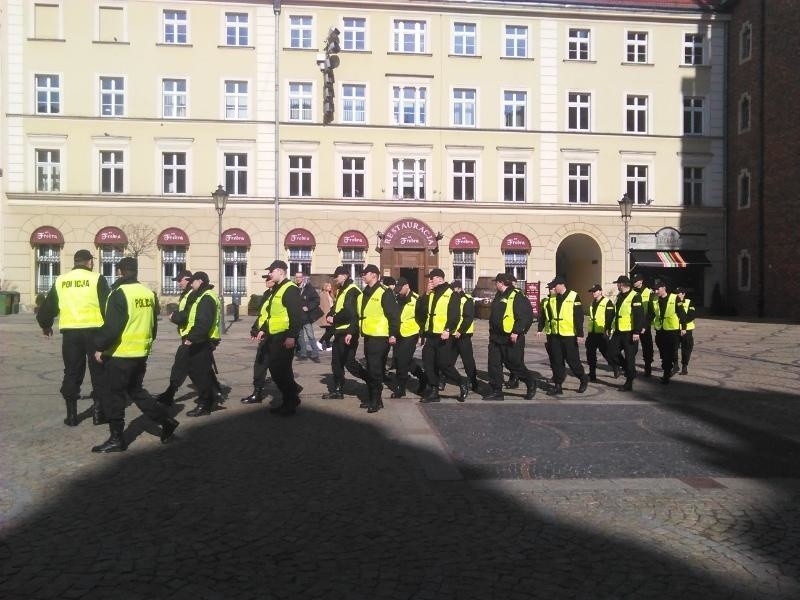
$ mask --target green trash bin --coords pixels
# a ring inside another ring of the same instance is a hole
[[[10,315],[13,308],[13,298],[10,292],[0,291],[0,315]]]
[[[10,292],[12,300],[11,312],[8,314],[19,314],[20,298],[20,292]]]

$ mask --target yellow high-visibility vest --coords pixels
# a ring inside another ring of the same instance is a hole
[[[473,298],[470,294],[464,293],[460,299],[460,303],[461,317],[457,326],[456,329],[460,330],[464,317],[464,307],[468,300],[472,300]],[[472,322],[465,334],[470,334],[474,333],[474,318]]]
[[[633,300],[637,293],[631,290],[623,301],[618,310],[616,321],[616,330],[622,332],[631,332],[633,327],[632,312],[632,306]]]
[[[294,282],[291,281],[281,286],[277,291],[272,293],[261,309],[258,322],[260,328],[265,321],[267,324],[267,332],[271,335],[283,332],[289,330],[290,320],[288,312],[282,301],[283,295],[289,287],[298,287]]]
[[[105,351],[104,354],[124,358],[138,358],[147,357],[151,351],[153,340],[153,327],[155,316],[154,307],[158,304],[154,292],[140,283],[121,284],[109,297],[116,293],[121,293],[127,302],[128,319],[119,340],[115,345]]]
[[[364,303],[365,293],[359,297],[358,308],[361,319],[361,331],[364,336],[389,337],[389,323],[382,308],[382,298],[387,288],[378,282],[377,288],[368,299]]]
[[[101,274],[81,268],[77,268],[57,277],[55,285],[57,291],[60,329],[74,329],[95,328],[103,325],[103,319],[98,296],[98,284]]]
[[[357,299],[356,303],[358,307],[362,291],[352,282],[347,286],[338,292],[334,305],[334,315],[343,309],[344,305],[344,301],[347,294],[351,289],[355,289],[359,297]],[[335,330],[344,330],[351,327],[351,323],[344,323],[336,326]]]
[[[186,332],[181,334],[182,336],[189,332],[194,326],[196,317],[197,307],[200,301],[203,297],[208,296],[214,301],[215,307],[215,314],[214,323],[209,334],[209,339],[213,340],[217,340],[221,339],[220,335],[219,324],[220,303],[218,298],[210,289],[206,289],[193,303],[188,316],[186,326],[183,328]]]
[[[589,308],[590,329],[590,333],[602,333],[605,331],[606,321],[606,311],[609,300],[607,297],[602,297],[595,307],[595,303],[592,303]]]
[[[410,292],[410,297],[408,302],[403,306],[400,317],[400,335],[403,337],[410,337],[420,332],[420,327],[416,319],[416,306],[418,299],[418,294],[414,292]]]
[[[684,298],[684,300],[678,304],[682,305],[687,316],[689,315],[690,307],[691,302],[689,298]],[[695,324],[694,320],[686,323],[686,330],[689,331],[695,329]]]
[[[574,319],[574,306],[577,300],[577,293],[574,291],[569,291],[563,299],[558,315],[554,320],[553,334],[564,336],[575,336],[576,334]],[[553,307],[557,306],[557,302],[554,298]]]
[[[436,305],[433,304],[434,297],[433,292],[430,293],[428,301],[428,316],[426,320],[426,333],[440,334],[444,331],[448,316],[448,307],[453,291],[451,288],[447,288],[437,300]],[[429,332],[428,327],[433,327]],[[433,317],[431,320],[431,314]]]

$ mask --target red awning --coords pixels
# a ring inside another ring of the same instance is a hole
[[[126,235],[120,228],[113,226],[107,226],[98,231],[95,237],[95,245],[99,246],[102,245],[125,246],[129,243]]]
[[[285,248],[296,247],[315,247],[316,243],[314,235],[306,229],[300,228],[295,228],[288,232],[285,237],[284,244]]]
[[[511,233],[504,238],[501,244],[501,251],[530,251],[532,246],[529,239],[524,235],[520,233]]]
[[[348,230],[343,233],[340,236],[337,243],[337,248],[346,248],[367,249],[369,245],[367,238],[364,234],[356,230]]]
[[[222,247],[243,246],[248,248],[252,245],[248,234],[240,228],[229,228],[221,233],[220,243]]]
[[[33,245],[64,245],[64,240],[63,236],[57,228],[50,226],[42,226],[33,231],[30,238],[30,243]]]
[[[172,227],[164,230],[158,235],[157,243],[158,247],[173,245],[189,246],[189,237],[184,231],[178,228]]]
[[[480,250],[480,245],[476,236],[467,232],[460,232],[453,236],[450,241],[449,246],[449,250]]]

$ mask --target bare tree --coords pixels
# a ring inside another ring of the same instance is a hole
[[[140,256],[150,256],[150,252],[155,248],[157,236],[155,229],[148,225],[142,223],[130,224],[125,228],[128,239],[127,251],[130,256],[137,258]]]

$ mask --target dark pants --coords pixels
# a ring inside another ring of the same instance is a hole
[[[334,335],[335,329],[331,326],[323,326],[323,334],[319,340],[321,344],[329,344]]]
[[[694,346],[693,335],[693,330],[687,330],[685,334],[680,337],[681,363],[683,367],[688,366]]]
[[[602,356],[608,361],[608,355],[607,351],[608,345],[608,339],[604,333],[589,333],[586,337],[585,343],[587,363],[591,371],[594,372],[597,364],[597,351],[599,350]]]
[[[644,332],[640,334],[640,341],[642,350],[644,365],[651,365],[654,359],[653,339],[651,330],[648,326]]]
[[[661,359],[661,364],[664,377],[668,378],[671,376],[677,349],[679,345],[680,330],[661,330],[656,330],[655,340]]]
[[[413,371],[417,377],[422,377],[422,371],[418,366],[412,367],[414,361],[413,357],[419,340],[419,335],[416,334],[408,337],[398,337],[394,349],[394,355],[397,381],[400,387],[405,387],[409,378],[409,373]]]
[[[611,366],[623,367],[626,378],[632,380],[635,376],[635,360],[638,349],[638,343],[632,340],[632,332],[622,332],[616,331],[611,337],[608,348],[608,355]]]
[[[179,389],[189,374],[189,354],[188,347],[181,343],[181,344],[176,351],[172,368],[170,374],[170,386],[175,390]]]
[[[566,377],[565,361],[570,368],[575,377],[581,379],[586,375],[580,359],[578,343],[576,336],[570,336],[552,335],[551,346],[553,369],[553,379],[554,383],[559,384],[563,383]]]
[[[257,389],[263,389],[266,383],[267,373],[269,366],[269,354],[266,347],[266,338],[260,341],[256,353],[253,366],[253,387]]]
[[[337,333],[334,337],[331,361],[331,365],[335,386],[340,386],[344,384],[345,376],[345,368],[354,376],[358,378],[364,379],[366,375],[362,367],[356,360],[356,353],[358,346],[358,336],[353,336],[349,345],[345,343],[346,334],[342,333]]]
[[[364,336],[364,354],[366,361],[366,381],[370,394],[380,394],[383,388],[383,378],[386,361],[386,357],[389,349],[388,337]]]
[[[286,334],[270,335],[265,338],[264,347],[267,355],[266,359],[272,379],[282,394],[283,401],[282,405],[289,408],[299,405],[299,393],[294,377],[292,366],[294,355],[294,348],[290,349],[285,348],[283,344],[286,338]]]
[[[202,343],[195,343],[190,346],[185,346],[188,348],[187,359],[188,375],[197,388],[198,396],[198,403],[202,406],[212,406],[214,398],[214,381],[212,368],[213,346],[209,341]]]
[[[456,355],[461,357],[462,362],[467,378],[472,382],[477,381],[477,371],[474,357],[472,341],[472,334],[461,334],[459,338],[454,338],[454,344]]]
[[[462,377],[454,366],[456,357],[454,346],[451,338],[447,340],[442,340],[439,335],[434,334],[426,337],[422,352],[422,357],[424,368],[428,382],[434,389],[438,386],[440,377],[445,381],[449,380],[457,385],[462,385],[463,379]]]
[[[103,368],[94,358],[94,338],[97,332],[97,328],[88,328],[84,329],[70,329],[62,330],[62,354],[64,366],[64,374],[60,391],[65,400],[78,400],[80,396],[80,390],[85,374],[88,360],[89,372],[93,390],[97,391],[102,384]]]
[[[495,391],[502,391],[503,381],[503,365],[507,368],[513,376],[529,385],[534,381],[533,373],[528,370],[524,362],[524,336],[518,335],[516,343],[512,343],[509,335],[491,334],[488,349],[488,374],[490,387]]]
[[[125,417],[125,407],[129,397],[145,415],[157,423],[162,423],[167,419],[168,415],[163,405],[151,397],[143,388],[143,381],[146,371],[147,357],[133,358],[107,357],[104,362],[100,395],[103,411],[110,423],[124,423]]]

